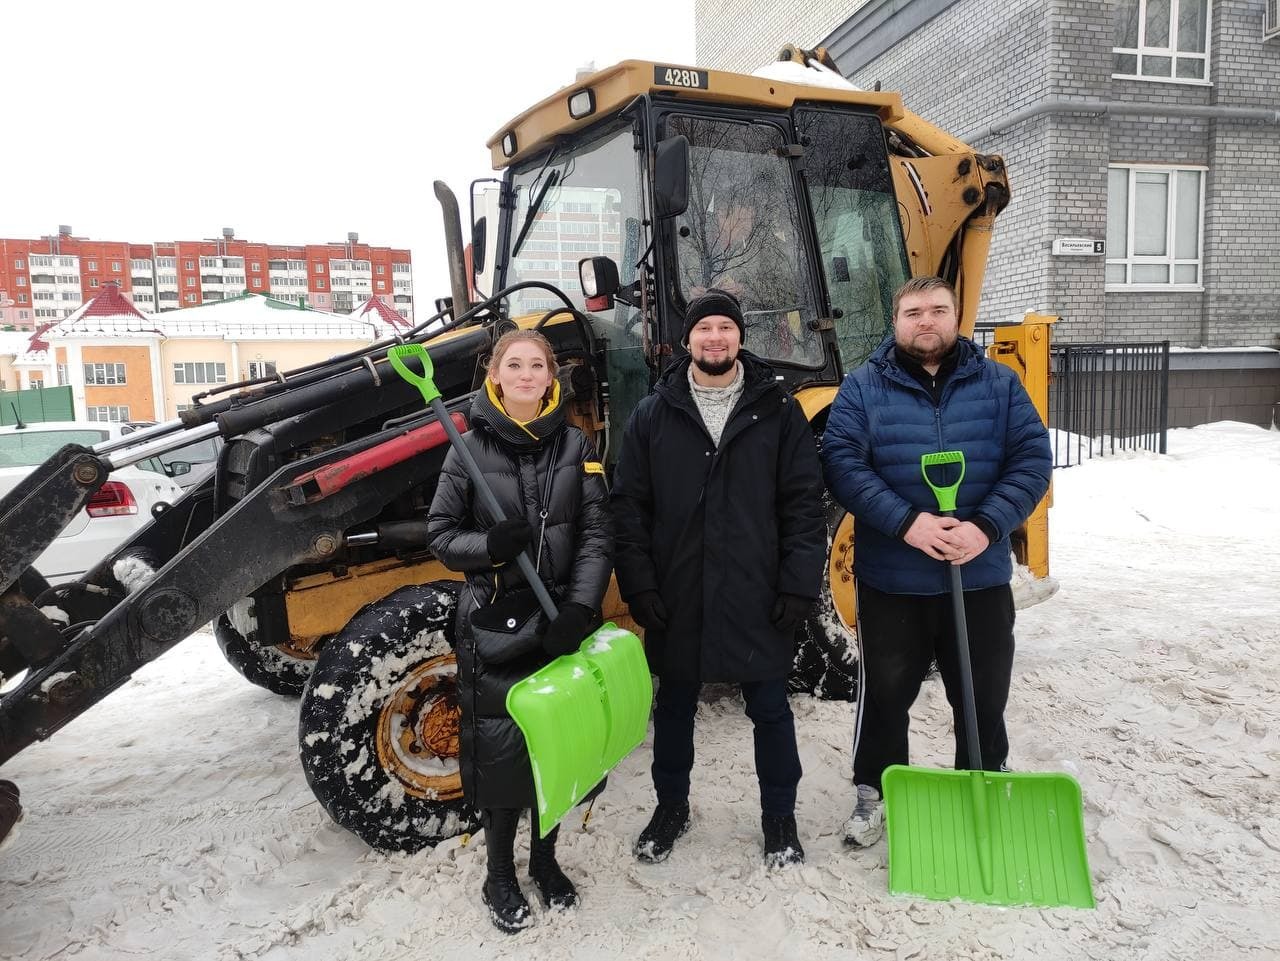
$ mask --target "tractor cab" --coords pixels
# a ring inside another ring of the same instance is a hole
[[[770,362],[792,391],[839,383],[843,373],[862,362],[888,331],[893,291],[911,275],[886,139],[885,120],[902,113],[898,95],[809,86],[784,81],[630,61],[600,72],[534,107],[492,138],[495,164],[505,170],[498,193],[499,224],[489,242],[494,290],[520,285],[507,299],[507,316],[538,315],[563,308],[555,286],[587,315],[604,348],[616,437],[624,419],[681,347],[683,318],[689,302],[712,286],[734,293],[744,306],[747,348]],[[473,240],[488,232],[473,225]]]

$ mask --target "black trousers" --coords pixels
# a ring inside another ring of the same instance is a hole
[[[891,764],[909,764],[908,736],[909,712],[932,661],[936,659],[953,713],[956,741],[955,768],[969,769],[951,595],[890,595],[860,584],[857,589],[860,662],[859,692],[853,751],[854,782],[881,788],[881,773]],[[982,765],[984,770],[999,770],[1006,761],[1009,749],[1004,714],[1009,692],[1014,651],[1014,603],[1009,585],[965,592],[965,611],[969,638]]]
[[[797,788],[802,772],[795,735],[794,721],[787,697],[784,679],[741,683],[746,713],[753,722],[755,761],[763,814],[780,817],[793,816]],[[682,804],[688,801],[694,756],[694,723],[701,684],[661,680],[657,690],[654,714],[654,757],[651,770],[658,801],[662,804]]]

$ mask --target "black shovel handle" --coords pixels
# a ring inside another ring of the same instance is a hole
[[[950,569],[950,576],[958,660],[960,675],[962,700],[969,766],[969,770],[982,770],[981,756],[968,633],[961,568],[952,562],[944,561]],[[955,516],[955,511],[943,511],[942,516]]]
[[[452,445],[462,459],[467,473],[479,494],[486,509],[498,520],[504,519],[504,513],[474,457],[459,433],[442,401],[437,397],[431,401],[430,406],[445,430]],[[517,555],[516,562],[548,618],[555,619],[558,612],[554,602],[538,575],[527,550]]]

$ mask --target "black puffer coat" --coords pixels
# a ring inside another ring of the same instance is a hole
[[[539,571],[560,602],[574,601],[598,612],[612,571],[613,536],[606,484],[592,444],[580,430],[565,423],[563,405],[558,404],[524,429],[510,419],[483,389],[472,405],[471,428],[463,438],[488,481],[506,517],[525,516],[534,529],[536,556],[541,504],[549,473],[553,471]],[[509,687],[553,659],[541,650],[495,665],[478,659],[470,629],[470,616],[477,606],[488,603],[498,589],[506,590],[526,583],[515,562],[495,568],[488,554],[486,532],[494,522],[476,494],[458,453],[452,449],[446,457],[430,510],[428,528],[432,550],[448,568],[466,573],[466,585],[458,601],[457,652],[462,719],[460,733],[461,774],[465,796],[477,808],[530,808],[536,801],[524,737],[505,709]]]
[[[777,382],[769,365],[743,350],[744,392],[725,424],[718,449],[706,429],[688,385],[688,357],[674,364],[637,408],[626,429],[612,493],[618,544],[617,575],[624,600],[647,590],[659,590],[670,618],[666,631],[645,631],[645,645],[653,673],[673,680],[710,682],[771,680],[786,677],[794,658],[794,636],[775,629],[769,617],[780,592],[817,599],[827,550],[820,469],[813,434],[797,402]]]

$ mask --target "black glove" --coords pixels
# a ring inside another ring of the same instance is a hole
[[[492,560],[497,563],[505,563],[514,559],[531,543],[533,532],[531,526],[525,518],[512,518],[499,521],[487,531],[487,550]]]
[[[785,634],[793,633],[807,615],[812,605],[812,600],[787,593],[783,593],[778,596],[771,614],[771,622],[777,629]]]
[[[661,630],[666,629],[668,614],[658,590],[646,590],[638,594],[629,601],[629,608],[631,616],[639,625],[647,630]]]
[[[558,616],[548,625],[542,640],[542,644],[547,653],[557,657],[577,650],[589,632],[596,614],[589,608],[576,602],[568,602],[560,606]]]

